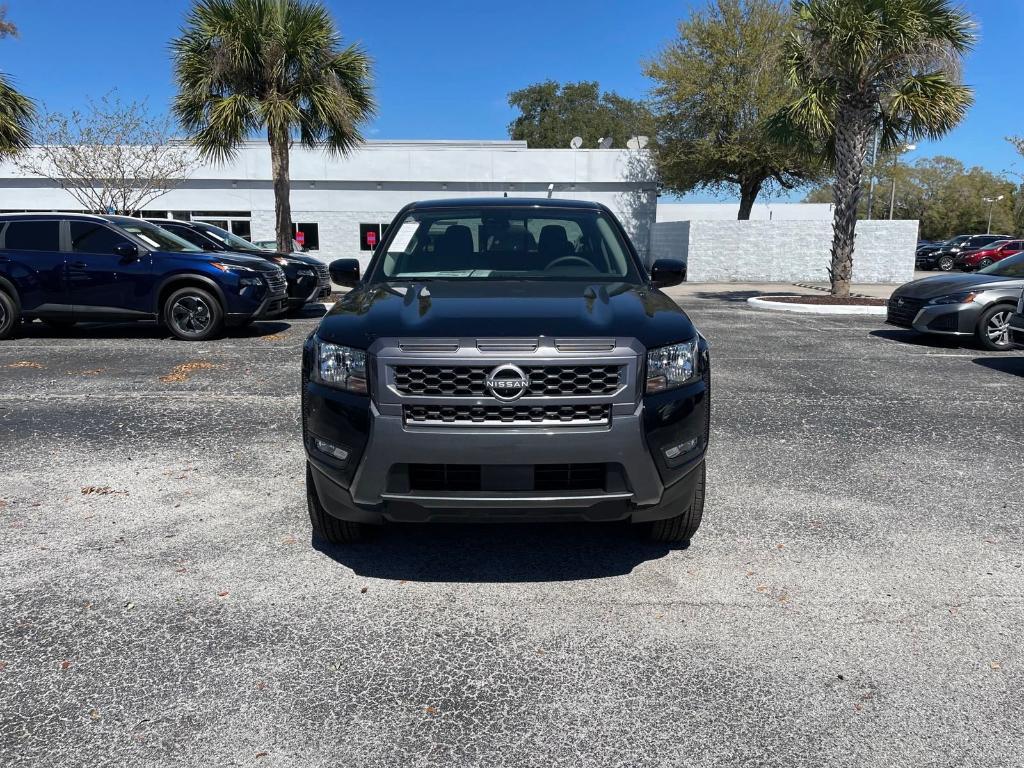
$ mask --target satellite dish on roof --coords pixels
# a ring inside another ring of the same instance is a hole
[[[575,136],[570,142],[570,148],[576,150],[581,148],[583,144],[583,139],[579,136]]]
[[[598,144],[598,148],[603,149],[610,149],[614,143],[614,139],[611,137],[607,137],[601,139]]]
[[[627,142],[627,148],[631,150],[642,150],[649,144],[649,137],[645,136],[632,136]]]

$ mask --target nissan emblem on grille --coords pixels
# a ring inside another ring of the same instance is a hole
[[[485,386],[492,396],[503,401],[513,401],[518,399],[530,388],[530,379],[522,369],[512,364],[504,364],[491,370],[485,382]]]

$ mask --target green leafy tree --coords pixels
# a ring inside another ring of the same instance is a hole
[[[767,132],[767,120],[794,98],[797,92],[786,80],[782,62],[783,46],[791,24],[788,13],[773,0],[717,0],[679,23],[677,37],[645,66],[645,74],[653,79],[657,128],[652,150],[662,184],[677,195],[700,189],[735,192],[740,199],[739,219],[747,219],[759,193],[793,189],[815,179],[820,165],[815,154],[802,146],[782,144]]]
[[[792,7],[795,29],[786,46],[786,65],[791,82],[799,89],[799,96],[773,119],[773,133],[798,146],[810,135],[824,141],[834,174],[834,228],[830,273],[833,296],[848,296],[853,267],[855,230],[866,155],[876,129],[883,152],[898,151],[906,141],[940,138],[962,120],[973,101],[972,90],[959,82],[960,60],[974,42],[974,24],[970,16],[946,0],[794,0]]]
[[[508,97],[508,104],[518,110],[520,114],[507,126],[511,139],[526,141],[531,148],[567,148],[574,137],[579,135],[584,141],[584,146],[595,147],[601,139],[612,138],[615,146],[624,147],[631,137],[650,134],[653,128],[653,121],[649,110],[643,102],[627,98],[612,92],[601,93],[598,82],[559,83],[549,80],[511,92]]]
[[[1022,228],[1017,213],[1021,203],[1020,188],[1007,178],[979,167],[966,168],[960,160],[945,156],[920,159],[911,165],[885,163],[885,157],[878,164],[879,173],[871,218],[888,218],[891,184],[896,181],[895,213],[896,218],[919,219],[921,237],[932,240],[944,240],[955,235],[985,232],[988,226],[989,205],[984,198],[996,200],[991,207],[993,232],[1016,233]],[[832,184],[823,184],[811,190],[806,199],[810,202],[833,202],[834,192]],[[867,218],[867,180],[863,180],[858,212],[859,219]]]
[[[35,106],[33,101],[16,90],[7,76],[0,72],[0,157],[12,157],[30,145],[32,138],[32,126],[35,119]],[[17,35],[17,27],[6,18],[7,8],[0,6],[0,39]]]
[[[173,110],[203,155],[219,161],[231,156],[243,142],[265,128],[271,152],[278,250],[290,251],[292,241],[290,199],[289,147],[295,139],[308,148],[322,146],[332,153],[345,154],[362,143],[361,126],[375,113],[369,58],[357,45],[342,46],[341,36],[327,9],[319,2],[304,0],[196,0],[179,37],[172,42],[178,91]]]

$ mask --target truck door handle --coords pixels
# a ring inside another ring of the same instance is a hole
[[[80,261],[76,261],[71,264],[72,268],[83,269],[88,266],[86,262]]]

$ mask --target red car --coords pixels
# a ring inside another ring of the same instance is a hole
[[[971,271],[984,268],[996,262],[1024,251],[1024,240],[1000,240],[980,249],[961,254],[956,260],[955,264],[961,271]]]

